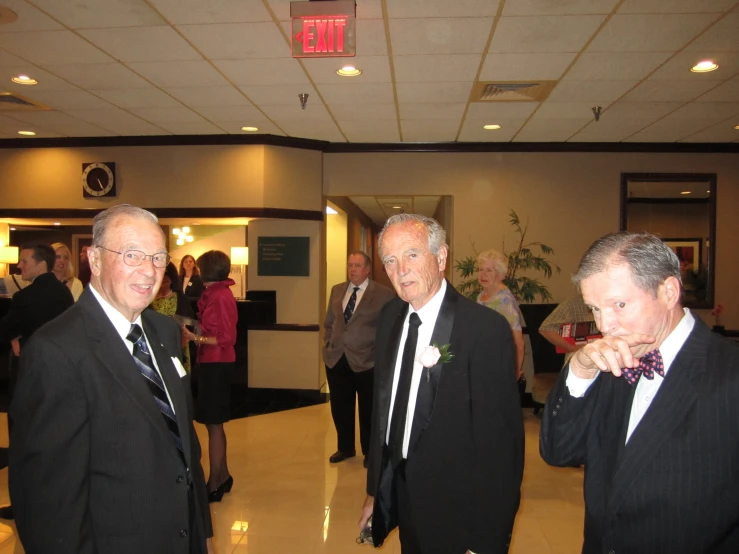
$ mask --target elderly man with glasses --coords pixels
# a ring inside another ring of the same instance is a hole
[[[19,536],[27,552],[66,554],[88,553],[127,554],[134,552],[162,552],[188,554],[212,552],[212,529],[198,440],[193,428],[188,377],[181,364],[181,331],[173,320],[146,308],[156,295],[169,260],[162,231],[154,214],[130,205],[118,205],[98,214],[93,221],[93,243],[88,252],[92,276],[90,284],[73,307],[34,334],[22,353],[19,380],[11,409],[15,424],[10,460],[10,488]]]

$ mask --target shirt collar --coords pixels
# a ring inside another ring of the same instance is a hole
[[[366,278],[364,282],[359,285],[358,285],[361,292],[365,292],[369,282],[369,278]],[[348,290],[352,290],[353,292],[353,288],[357,285],[355,285],[350,281],[349,280],[348,286]]]
[[[665,375],[695,326],[695,319],[689,309],[683,308],[684,312],[684,316],[675,328],[662,343],[659,348],[663,360]]]
[[[120,335],[124,341],[130,332],[132,323],[139,324],[143,328],[142,322],[140,313],[133,322],[131,322],[124,316],[106,300],[102,296],[91,283],[90,285],[90,289],[119,335]]]

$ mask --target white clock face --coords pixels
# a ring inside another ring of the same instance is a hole
[[[98,197],[104,196],[110,192],[114,185],[114,175],[109,166],[104,163],[90,163],[84,170],[82,176],[83,188],[89,195]]]

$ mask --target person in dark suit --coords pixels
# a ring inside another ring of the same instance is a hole
[[[44,554],[121,554],[158,552],[189,554],[212,552],[212,529],[200,457],[200,447],[192,425],[192,404],[187,376],[181,366],[181,331],[172,319],[145,308],[150,304],[160,286],[169,257],[165,248],[165,238],[154,214],[130,205],[118,205],[98,214],[93,221],[93,244],[88,253],[92,274],[91,283],[74,306],[38,331],[23,348],[18,384],[10,412],[16,421],[10,451],[9,488],[15,511],[18,534],[26,552]]]
[[[358,398],[359,412],[360,442],[366,465],[369,447],[372,411],[372,400],[374,377],[374,343],[377,321],[381,308],[395,296],[390,289],[370,279],[371,261],[367,253],[356,251],[349,254],[347,264],[348,280],[334,286],[331,291],[328,308],[324,323],[324,342],[323,355],[330,392],[331,411],[337,434],[337,451],[328,458],[331,463],[338,463],[355,455],[355,399]]]
[[[739,552],[739,449],[736,438],[739,433],[739,347],[711,331],[681,303],[680,261],[660,238],[650,234],[621,232],[604,236],[588,248],[573,279],[604,336],[575,352],[547,399],[540,435],[540,452],[545,462],[559,467],[585,464],[585,516],[583,553],[676,554],[726,554]]]
[[[188,254],[182,257],[179,267],[179,275],[182,286],[183,293],[188,297],[195,298],[199,298],[204,291],[205,287],[194,257]]]
[[[13,399],[18,367],[18,357],[27,342],[36,330],[62,313],[75,302],[69,289],[57,279],[52,271],[56,261],[55,251],[50,245],[39,243],[31,243],[21,246],[18,265],[23,281],[31,281],[30,285],[18,291],[13,297],[9,312],[0,322],[0,345],[4,348],[14,342],[9,371],[9,400]],[[0,518],[12,519],[14,515],[12,506],[5,506],[0,509]],[[8,417],[9,436],[11,435],[13,424],[12,418]]]
[[[524,459],[524,431],[515,374],[515,351],[510,326],[502,315],[463,297],[443,277],[448,255],[444,229],[433,219],[413,214],[401,214],[389,218],[378,240],[380,257],[399,297],[384,306],[377,326],[374,403],[366,498],[359,523],[362,529],[372,517],[371,530],[374,546],[381,546],[390,531],[398,526],[403,554],[493,554],[506,553],[519,503]]]

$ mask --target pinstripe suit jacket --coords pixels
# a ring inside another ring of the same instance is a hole
[[[181,356],[179,327],[169,318],[148,309],[142,315],[143,327],[175,410],[185,455],[183,460],[132,357],[94,295],[88,288],[74,306],[36,332],[22,351],[18,383],[10,412],[15,421],[10,450],[10,491],[19,535],[27,554],[129,554],[134,553],[205,554],[207,537],[212,535],[210,515],[200,460],[200,448],[192,424],[192,403],[189,391],[189,377],[180,378],[171,358]]]
[[[555,466],[585,465],[585,523],[583,553],[650,554],[736,554],[739,550],[739,346],[712,332],[697,317],[695,326],[673,363],[651,405],[625,445],[625,440],[635,389],[622,378],[602,373],[583,398],[571,398],[565,384],[568,370],[563,371],[548,398],[540,434],[540,452],[546,462]]]

